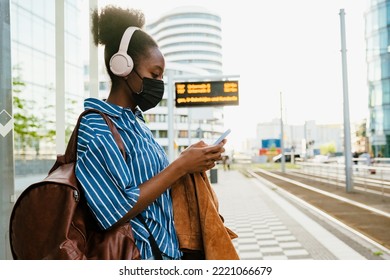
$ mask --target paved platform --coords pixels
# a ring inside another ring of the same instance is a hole
[[[362,240],[348,232],[332,228],[309,211],[303,209],[298,205],[282,196],[268,185],[254,178],[247,177],[237,170],[224,171],[221,167],[218,171],[218,182],[212,184],[219,201],[220,212],[225,220],[225,225],[237,233],[239,238],[232,240],[242,260],[286,260],[290,259],[307,260],[353,260],[376,259],[390,259],[388,255],[376,258],[372,253],[373,249]],[[15,192],[16,198],[26,186],[45,177],[45,173],[32,176],[17,177],[15,181]]]
[[[333,229],[307,211],[303,211],[300,207],[279,194],[268,185],[254,178],[249,178],[236,170],[225,171],[219,168],[218,173],[218,182],[212,184],[219,200],[220,213],[225,219],[225,225],[237,233],[239,237],[233,241],[241,259],[246,260],[285,260],[289,259],[310,260],[354,260],[377,259],[368,248],[363,246],[364,242],[359,241],[350,233]]]

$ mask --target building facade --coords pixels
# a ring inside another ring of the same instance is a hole
[[[300,154],[302,158],[310,158],[317,154],[319,154],[330,146],[334,147],[335,152],[340,153],[344,153],[343,142],[343,126],[340,124],[318,124],[314,121],[307,121],[302,125],[293,125],[283,124],[283,131],[284,132],[283,143],[284,149],[289,152],[293,149],[296,154]],[[281,126],[280,119],[275,119],[270,122],[260,123],[257,126],[256,140],[257,146],[255,147],[257,151],[268,148],[269,147],[262,147],[262,141],[268,139],[281,139]]]
[[[147,25],[147,30],[159,44],[160,48],[168,62],[172,62],[190,65],[198,68],[207,70],[211,74],[222,75],[222,40],[221,19],[218,15],[203,8],[190,6],[177,8],[163,15]]]
[[[14,140],[15,160],[48,157],[55,158],[56,152],[55,134],[56,126],[56,1],[48,0],[32,1],[10,0],[11,26],[11,55],[13,85],[14,105],[15,141]],[[65,63],[64,71],[65,81],[65,126],[69,135],[82,109],[83,92],[83,60],[79,51],[82,45],[82,36],[80,27],[81,13],[80,1],[74,0],[66,0],[63,7],[64,23],[64,43],[65,53],[63,54]],[[17,128],[23,128],[24,132],[17,134]]]
[[[369,118],[367,128],[370,141],[370,145],[374,156],[382,155],[386,157],[390,157],[390,0],[370,0],[368,9],[365,15],[365,35],[367,51],[366,59],[367,63],[367,77],[369,92]]]

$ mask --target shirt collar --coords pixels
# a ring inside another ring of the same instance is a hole
[[[144,123],[145,121],[141,112],[137,107],[134,113],[129,109],[128,108],[124,108],[118,105],[106,102],[106,101],[95,98],[86,98],[84,102],[84,106],[85,110],[90,109],[96,109],[110,116],[115,117],[121,117],[124,111],[125,111],[129,112],[131,116],[133,116],[130,121],[135,121],[135,117],[137,117],[143,121]]]
[[[143,116],[142,111],[137,107],[134,114],[135,114],[135,116],[142,120],[144,123],[145,121],[145,120]]]

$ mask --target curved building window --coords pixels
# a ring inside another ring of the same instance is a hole
[[[389,78],[387,79],[382,81],[383,95],[383,104],[390,105],[390,80]]]
[[[390,2],[386,1],[386,10],[389,11],[390,11]],[[390,15],[388,16],[387,17],[387,25],[390,25]]]
[[[210,34],[198,32],[182,32],[184,33],[167,34],[167,35],[160,38],[160,41],[167,39],[173,39],[173,40],[177,39],[181,39],[187,37],[192,37],[209,38],[213,38],[219,40],[221,40],[221,36],[216,35],[214,34]]]
[[[167,56],[170,55],[188,55],[192,54],[199,55],[210,55],[214,57],[217,57],[222,58],[222,54],[217,52],[200,50],[184,50],[182,51],[176,51],[170,52],[166,52],[163,54]]]
[[[383,116],[384,114],[383,123],[383,129],[389,131],[390,131],[390,105],[388,105],[383,107]]]
[[[382,79],[390,77],[390,64],[389,66],[390,61],[389,56],[385,57],[382,57],[381,62],[381,77]]]
[[[195,24],[189,23],[187,24],[183,24],[171,25],[163,28],[158,31],[160,32],[167,31],[170,33],[176,33],[175,29],[176,30],[179,30],[185,28],[190,28],[192,29],[197,28],[201,28],[207,30],[215,30],[219,32],[221,32],[221,28],[217,26],[209,24]]]
[[[380,53],[387,53],[388,51],[389,42],[388,37],[388,31],[387,29],[383,29],[379,31],[379,37],[378,39],[379,43],[379,47]]]
[[[160,24],[161,22],[170,21],[177,19],[186,19],[191,18],[196,19],[194,18],[206,19],[210,19],[219,22],[221,22],[221,18],[215,15],[203,13],[181,13],[183,14],[172,15],[168,15],[168,16],[163,18],[157,22],[156,21],[156,25]]]
[[[196,64],[196,63],[208,65],[214,65],[221,66],[222,64],[222,63],[214,61],[208,60],[203,60],[192,59],[188,60],[170,60],[173,62],[185,63]]]
[[[187,42],[177,42],[166,44],[160,47],[163,48],[177,47],[184,46],[189,46],[193,47],[197,46],[212,47],[216,48],[221,49],[221,45],[219,44],[214,43],[210,42],[198,42],[191,41]]]
[[[371,81],[380,80],[381,76],[381,71],[380,60],[376,59],[369,63],[368,68],[368,79]]]
[[[378,9],[378,27],[381,28],[386,27],[387,25],[387,12],[386,7],[384,4],[382,7]]]

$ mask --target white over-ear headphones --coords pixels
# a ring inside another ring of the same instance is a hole
[[[131,39],[133,34],[136,30],[140,30],[140,28],[131,26],[127,28],[122,37],[120,45],[118,52],[113,55],[110,60],[110,68],[112,72],[116,75],[121,77],[125,77],[130,74],[134,66],[134,63],[131,57],[127,54],[127,50]]]

